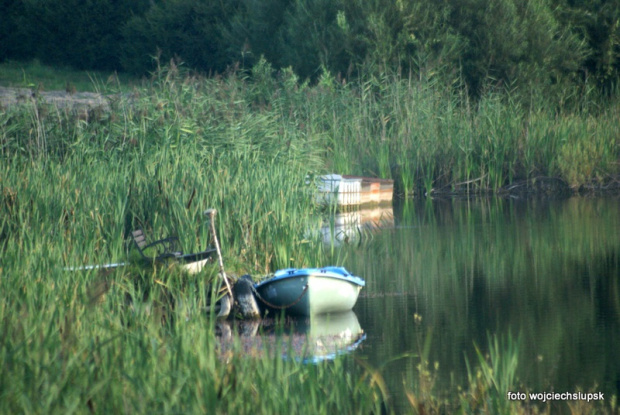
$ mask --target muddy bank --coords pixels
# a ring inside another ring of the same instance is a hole
[[[60,110],[72,112],[79,116],[88,118],[89,114],[93,111],[102,112],[106,112],[110,111],[110,101],[115,98],[119,98],[115,95],[110,95],[106,96],[98,93],[90,92],[54,91],[35,90],[28,88],[22,88],[4,87],[0,86],[0,109],[3,109],[19,105],[46,104],[51,106]]]

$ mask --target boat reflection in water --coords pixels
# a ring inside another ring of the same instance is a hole
[[[354,241],[362,240],[365,235],[371,234],[379,229],[390,228],[394,228],[394,217],[392,204],[383,206],[379,205],[373,207],[361,208],[355,208],[346,211],[342,211],[328,217],[321,229],[321,235],[324,243],[333,243],[337,246]]]
[[[220,341],[220,354],[224,357],[232,356],[236,352],[240,352],[247,356],[259,357],[272,355],[278,351],[285,358],[292,358],[307,363],[316,363],[327,360],[332,360],[338,356],[355,350],[364,340],[366,336],[360,325],[356,315],[353,311],[338,313],[314,315],[307,317],[266,318],[262,320],[244,321],[218,321],[216,328],[216,332]],[[237,337],[239,346],[235,346]]]

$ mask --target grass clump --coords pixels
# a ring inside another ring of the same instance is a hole
[[[418,355],[411,357],[415,365],[415,374],[404,383],[404,392],[408,406],[400,409],[396,412],[420,414],[440,414],[447,413],[470,414],[512,414],[593,413],[614,414],[617,410],[617,396],[606,397],[606,401],[591,402],[581,401],[539,401],[531,399],[530,394],[536,394],[540,391],[532,391],[522,385],[516,375],[519,362],[520,339],[514,339],[510,334],[506,336],[494,334],[488,336],[488,343],[485,349],[475,345],[476,356],[473,363],[466,359],[468,378],[467,385],[451,387],[457,392],[455,396],[446,396],[437,386],[439,363],[429,364],[427,347]],[[430,344],[430,332],[425,343]]]

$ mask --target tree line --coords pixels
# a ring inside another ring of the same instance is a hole
[[[614,93],[620,72],[620,0],[0,0],[0,61],[37,59],[44,63],[90,70],[116,70],[140,75],[150,73],[158,61],[179,60],[190,68],[208,74],[222,73],[229,68],[251,69],[263,56],[274,68],[290,68],[303,79],[315,80],[327,72],[344,80],[395,73],[416,78],[437,79],[449,85],[457,82],[475,97],[491,86],[523,91],[536,90],[566,95],[587,87],[609,94]]]

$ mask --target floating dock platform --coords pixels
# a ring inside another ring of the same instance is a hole
[[[329,174],[320,177],[319,189],[321,196],[320,198],[323,203],[330,204],[334,203],[340,206],[352,206],[373,203],[379,204],[392,202],[393,194],[394,181],[390,179],[384,179],[347,175]]]

